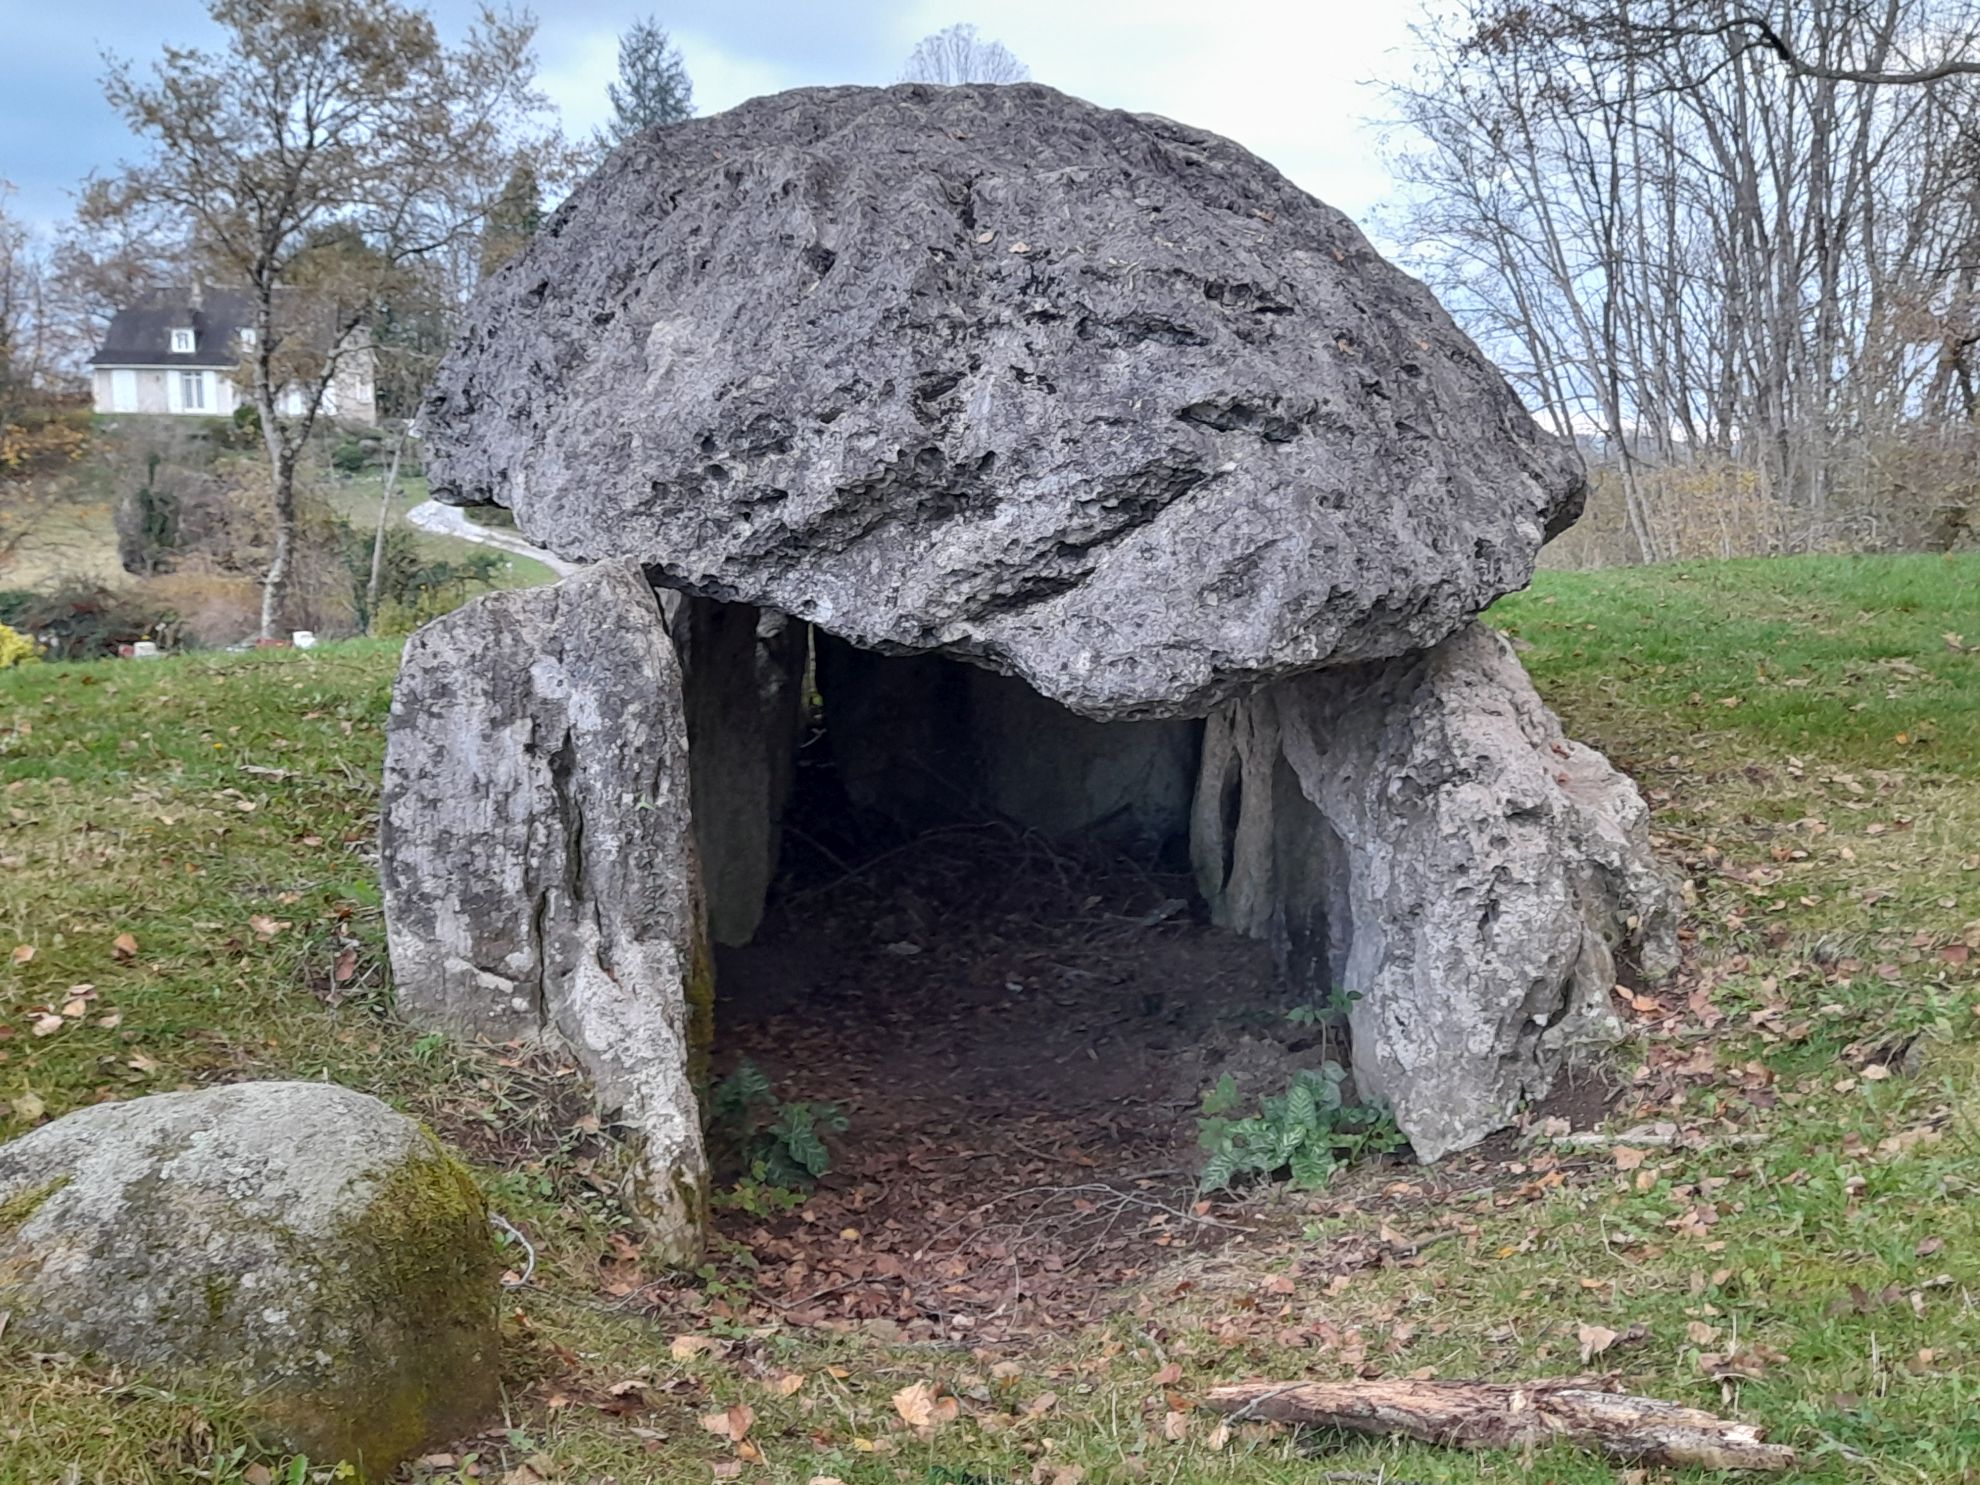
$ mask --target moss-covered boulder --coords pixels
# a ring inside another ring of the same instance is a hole
[[[240,1398],[271,1442],[326,1461],[349,1460],[375,1479],[424,1447],[460,1436],[489,1417],[497,1401],[499,1268],[483,1200],[466,1172],[423,1127],[363,1093],[316,1083],[262,1082],[150,1097],[80,1110],[0,1147],[0,1311],[10,1312],[12,1329],[45,1348],[92,1354],[160,1381]]]

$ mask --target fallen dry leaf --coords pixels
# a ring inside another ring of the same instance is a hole
[[[702,1415],[699,1419],[700,1426],[707,1432],[740,1444],[746,1437],[754,1422],[754,1411],[746,1404],[737,1403],[724,1410]]]
[[[138,951],[138,942],[130,932],[124,932],[117,935],[112,942],[113,957],[121,961],[127,961],[134,958]]]
[[[794,1372],[786,1372],[774,1379],[771,1384],[772,1390],[782,1397],[790,1397],[803,1388],[806,1380],[802,1373]]]
[[[1586,1364],[1593,1358],[1607,1352],[1619,1339],[1619,1332],[1606,1327],[1583,1323],[1578,1328],[1581,1361]]]
[[[11,952],[11,962],[16,965],[24,965],[32,961],[35,956],[36,950],[34,946],[26,944],[17,944]]]
[[[931,1383],[920,1381],[898,1390],[892,1397],[892,1404],[903,1421],[917,1430],[929,1430],[954,1420],[959,1416],[960,1406],[954,1397],[938,1397]]]
[[[713,1340],[707,1337],[687,1334],[674,1336],[670,1346],[670,1356],[677,1361],[685,1361],[708,1352],[715,1346]]]
[[[61,1015],[49,1013],[38,1016],[31,1025],[32,1035],[38,1038],[50,1036],[62,1030],[67,1024]]]

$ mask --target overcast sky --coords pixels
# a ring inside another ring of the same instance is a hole
[[[956,21],[971,21],[1026,62],[1034,79],[1106,105],[1160,113],[1226,134],[1277,165],[1308,191],[1362,219],[1389,194],[1377,119],[1385,106],[1374,81],[1407,71],[1417,0],[1008,0],[973,11],[956,0],[677,0],[545,0],[537,6],[539,79],[573,134],[587,134],[609,111],[604,86],[615,75],[617,32],[649,11],[669,30],[685,56],[699,113],[717,112],[762,93],[811,84],[892,82],[917,39]],[[93,168],[108,169],[132,153],[132,140],[102,101],[98,82],[106,49],[144,62],[165,42],[202,44],[214,34],[198,0],[0,0],[7,35],[0,53],[0,177],[15,184],[20,214],[45,226],[67,214],[76,184]],[[465,0],[436,0],[429,6],[448,35],[458,35],[477,7]]]

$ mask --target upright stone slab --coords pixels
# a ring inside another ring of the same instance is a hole
[[[690,597],[678,605],[669,624],[682,663],[694,825],[714,942],[726,945],[747,944],[759,925],[778,861],[783,813],[793,781],[794,761],[804,714],[804,683],[808,650],[806,626],[783,615],[740,605]]]
[[[965,666],[969,726],[983,799],[1000,815],[1053,839],[1085,839],[1151,858],[1167,843],[1186,839],[1197,764],[1198,722],[1180,719],[1098,723],[1044,697],[1016,678]]]
[[[713,991],[689,802],[686,729],[678,663],[653,591],[634,562],[613,560],[547,587],[488,595],[420,629],[407,645],[389,716],[380,844],[388,938],[401,1012],[414,1023],[497,1041],[561,1038],[592,1075],[601,1105],[617,1112],[639,1148],[632,1203],[650,1231],[653,1250],[686,1260],[699,1251],[708,1172],[690,1070]]]
[[[1200,879],[1221,922],[1272,941],[1317,997],[1338,989],[1358,993],[1349,1015],[1357,1084],[1364,1095],[1387,1099],[1421,1157],[1433,1160],[1504,1125],[1523,1101],[1545,1095],[1570,1049],[1619,1035],[1610,1001],[1619,953],[1656,978],[1675,966],[1678,891],[1649,849],[1647,808],[1632,784],[1594,751],[1566,739],[1502,636],[1476,624],[1418,656],[1322,671],[1275,684],[1211,720],[1193,845]]]

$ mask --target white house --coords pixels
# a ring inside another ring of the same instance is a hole
[[[251,299],[237,291],[198,285],[157,290],[114,314],[101,347],[91,361],[95,411],[101,413],[144,413],[226,417],[250,397],[237,378],[254,336]],[[322,403],[325,416],[370,425],[377,421],[374,360],[367,345],[343,356]],[[303,394],[293,386],[282,393],[282,412],[296,415],[303,410]]]

